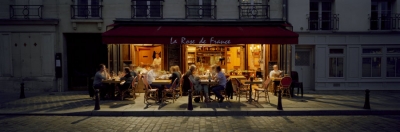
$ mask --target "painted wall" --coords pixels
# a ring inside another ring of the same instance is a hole
[[[315,90],[363,90],[367,89],[374,90],[398,90],[399,80],[400,78],[392,77],[386,77],[386,57],[390,55],[384,54],[377,57],[382,57],[381,66],[381,77],[372,78],[362,77],[362,48],[369,47],[377,47],[385,49],[385,48],[394,47],[399,48],[400,40],[398,35],[368,34],[370,35],[362,34],[335,35],[329,34],[300,34],[299,41],[300,45],[308,45],[315,46]],[[342,47],[345,49],[344,58],[344,77],[336,78],[329,77],[329,47]],[[391,55],[389,56],[396,56],[400,57],[400,54]]]

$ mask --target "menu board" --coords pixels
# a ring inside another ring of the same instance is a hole
[[[171,44],[169,45],[168,46],[168,69],[172,66],[176,65],[180,65],[181,64],[180,60],[181,62],[181,57],[182,57],[180,53],[180,51],[181,45],[177,44]]]

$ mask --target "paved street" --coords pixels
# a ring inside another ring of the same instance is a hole
[[[36,96],[27,93],[27,98],[23,99],[18,99],[20,93],[8,94],[2,103],[0,103],[0,113],[7,114],[14,114],[51,113],[69,113],[92,112],[94,107],[94,101],[88,97],[87,92],[66,92],[62,93],[46,93]],[[363,110],[365,91],[319,91],[317,92],[309,91],[305,93],[303,98],[297,96],[290,99],[285,96],[282,100],[284,110],[306,111],[315,110]],[[108,100],[100,102],[101,108],[100,112],[136,112],[140,111],[149,112],[154,112],[177,111],[177,114],[187,111],[187,96],[181,97],[174,103],[168,103],[165,105],[154,104],[154,100],[150,106],[143,103],[143,94],[137,94],[137,98],[134,100],[128,98],[124,101],[116,100]],[[259,102],[247,103],[245,98],[241,98],[240,102],[234,98],[232,100],[221,103],[193,103],[194,111],[203,111],[207,112],[224,111],[228,112],[243,111],[276,111],[277,103],[277,97],[270,94],[271,103],[267,103],[263,97],[261,97]],[[370,101],[372,111],[373,110],[400,110],[400,97],[399,91],[372,91]],[[239,115],[233,113],[223,114],[226,115]]]
[[[400,131],[400,116],[281,116],[259,117],[245,117],[241,116],[237,117],[233,116],[205,117],[94,117],[72,116],[0,116],[0,125],[1,131],[80,131],[84,132],[93,131],[99,132],[104,131],[133,131],[137,132],[152,131],[202,131],[207,132],[214,131],[218,132],[231,131],[249,132],[262,131],[297,131],[295,132],[304,131],[311,132],[312,131],[360,131],[364,132],[368,131],[375,132],[383,131],[392,132]]]

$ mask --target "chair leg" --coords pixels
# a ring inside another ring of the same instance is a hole
[[[301,85],[301,97],[303,97],[303,85],[301,83],[300,87]]]

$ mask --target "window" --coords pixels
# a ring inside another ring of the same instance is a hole
[[[388,55],[386,62],[387,60],[386,71],[386,76],[389,77],[400,77],[400,48],[387,48],[387,57]]]
[[[311,3],[310,1],[310,6],[309,23],[309,30],[331,30],[333,29],[335,24],[334,24],[332,20],[336,20],[336,18],[334,19],[331,17],[333,16],[332,11],[332,2],[316,2],[312,1]]]
[[[135,1],[134,7],[133,5],[134,11],[133,15],[134,14],[133,18],[161,18],[162,16],[162,6],[161,1],[154,0],[150,1],[143,0],[139,0]]]
[[[187,0],[186,11],[187,14],[185,15],[189,18],[214,18],[214,14],[213,11],[215,11],[214,7],[212,3],[212,0]]]
[[[240,8],[239,10],[240,12],[239,13],[240,19],[245,18],[253,18],[251,19],[260,18],[269,18],[269,6],[266,1],[262,0],[241,0],[241,2],[239,8]]]
[[[98,0],[76,0],[76,5],[71,6],[74,8],[72,10],[74,11],[73,14],[72,18],[101,18],[101,8],[100,1]]]
[[[392,3],[389,1],[372,1],[371,3],[371,7],[370,24],[370,29],[373,30],[390,30],[391,28],[391,23],[392,15],[391,17],[392,11]]]
[[[332,48],[330,49],[329,50],[329,77],[343,77],[344,73],[344,49],[342,48]]]
[[[380,48],[363,48],[362,51],[362,77],[381,77],[381,65],[382,49]]]

